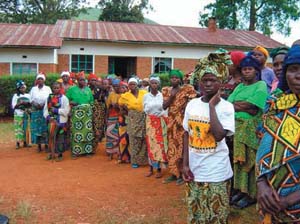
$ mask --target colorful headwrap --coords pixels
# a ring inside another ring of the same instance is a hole
[[[246,67],[253,67],[258,71],[262,70],[261,69],[261,63],[255,58],[251,56],[247,56],[240,62],[240,66],[241,68]]]
[[[227,51],[223,49],[220,49],[213,53],[211,53],[206,57],[200,59],[198,63],[195,67],[194,73],[191,82],[193,84],[195,79],[196,80],[201,80],[202,77],[206,74],[212,74],[218,77],[221,81],[221,82],[225,82],[226,81],[229,74],[229,72],[227,66],[233,64]]]
[[[229,53],[231,58],[231,62],[232,61],[234,65],[239,66],[242,59],[246,57],[245,53],[241,51],[232,51],[230,52]]]
[[[131,82],[136,82],[134,83],[138,84],[138,80],[135,78],[133,77],[128,80],[128,84]]]
[[[85,74],[84,71],[82,71],[80,72],[75,75],[77,80],[80,78],[85,78]]]
[[[124,86],[128,87],[128,83],[124,81],[121,81],[120,84],[120,86]]]
[[[96,79],[97,80],[98,79],[97,75],[96,75],[92,73],[90,73],[88,77],[89,82],[91,79]]]
[[[114,74],[109,74],[107,77],[107,79],[115,79],[117,76]]]
[[[23,86],[25,86],[26,89],[26,87],[25,82],[22,80],[17,80],[16,84],[16,88],[19,89]]]
[[[121,79],[114,78],[116,79],[112,79],[112,85],[119,85],[121,81],[119,80]]]
[[[61,76],[61,77],[65,75],[70,77],[70,73],[67,71],[63,71],[60,76]]]
[[[264,54],[264,55],[267,59],[269,57],[269,53],[267,49],[261,46],[256,46],[253,50],[259,51]]]
[[[272,49],[270,53],[271,58],[274,60],[274,59],[277,55],[282,54],[286,55],[287,54],[289,49],[291,48],[287,47],[283,46],[285,47],[280,47]]]
[[[40,73],[36,76],[36,80],[40,78],[42,78],[45,82],[46,78],[44,73]]]
[[[183,73],[181,70],[177,69],[172,69],[171,71],[170,69],[169,76],[170,77],[175,76],[181,79],[183,79],[184,74]]]
[[[286,75],[287,67],[292,64],[300,64],[300,45],[293,45],[289,50],[284,60],[283,67],[283,72],[281,78],[279,82],[278,87],[279,88],[283,91],[287,91],[289,88],[286,79]]]
[[[76,78],[76,77],[75,73],[71,72],[70,73],[70,77],[72,78]]]

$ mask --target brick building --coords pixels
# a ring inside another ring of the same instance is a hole
[[[58,20],[55,25],[35,24],[28,25],[20,24],[0,24],[1,33],[0,40],[0,75],[7,74],[27,74],[42,71],[46,73],[59,73],[64,70],[75,72],[83,70],[87,73],[106,74],[116,74],[125,77],[135,73],[141,77],[145,77],[152,73],[163,72],[173,68],[179,68],[187,73],[193,70],[197,60],[220,47],[230,50],[238,49],[248,51],[257,45],[261,45],[269,49],[283,45],[255,31],[227,30],[217,29],[215,24],[207,28],[201,28],[144,24],[111,22]]]

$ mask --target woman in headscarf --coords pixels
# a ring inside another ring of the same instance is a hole
[[[48,125],[48,131],[49,135],[48,142],[50,152],[46,159],[48,160],[55,159],[57,162],[62,160],[63,153],[66,149],[67,145],[66,136],[68,117],[70,109],[69,105],[69,101],[67,97],[63,94],[61,94],[61,84],[57,82],[52,84],[52,88],[53,94],[50,94],[45,104],[44,109],[44,117],[46,118]]]
[[[23,142],[23,147],[27,147],[30,142],[31,142],[30,137],[30,127],[28,121],[29,123],[30,113],[29,109],[30,107],[30,95],[27,93],[25,93],[26,89],[26,86],[24,81],[20,80],[18,80],[16,84],[16,92],[13,96],[12,101],[12,108],[14,111],[14,123],[16,142],[16,149],[20,149],[20,143]]]
[[[259,61],[261,65],[261,73],[260,77],[257,77],[258,80],[260,80],[264,81],[267,84],[267,88],[269,94],[270,93],[272,88],[272,83],[274,82],[278,82],[278,81],[272,69],[266,66],[266,62],[269,56],[269,53],[267,49],[261,46],[256,46],[250,54],[251,55]]]
[[[132,168],[137,168],[141,165],[146,165],[148,160],[147,153],[145,135],[145,114],[143,111],[143,100],[144,96],[148,91],[138,89],[138,80],[134,77],[129,79],[128,84],[129,88],[129,92],[122,94],[119,100],[119,104],[122,108],[122,110],[128,111],[128,121],[127,130],[129,137],[129,141],[131,152],[131,160]]]
[[[88,77],[89,88],[90,88],[93,95],[94,101],[94,103],[92,107],[93,113],[93,127],[95,136],[94,143],[94,147],[97,147],[98,142],[102,140],[102,139],[105,135],[106,115],[106,114],[105,91],[99,87],[98,88],[97,81],[98,83],[98,78],[95,74],[91,73]]]
[[[127,132],[127,129],[128,117],[125,110],[124,112],[122,107],[119,107],[120,110],[118,122],[119,126],[119,150],[118,163],[130,163],[130,153],[129,140],[129,136]],[[122,94],[126,93],[129,89],[128,90],[128,85],[126,82],[122,81],[120,83],[120,94]]]
[[[300,223],[300,179],[299,175],[300,171],[300,119],[299,115],[300,107],[300,45],[291,47],[287,54],[283,64],[282,74],[282,78],[285,83],[287,88],[282,91],[277,91],[268,98],[265,113],[263,117],[263,136],[258,149],[256,159],[257,177],[257,197],[260,213],[264,218],[264,223],[268,224],[273,223]]]
[[[251,56],[247,56],[242,60],[240,64],[243,82],[237,86],[228,99],[229,102],[233,103],[235,111],[236,130],[234,138],[234,153],[233,157],[234,167],[234,189],[239,191],[238,193],[232,197],[231,203],[240,208],[244,208],[256,202],[255,198],[256,194],[255,177],[255,161],[256,151],[258,147],[258,139],[256,135],[256,130],[261,119],[262,111],[263,111],[268,93],[266,83],[263,81],[257,81],[257,79],[260,75],[261,67],[259,61]]]
[[[222,98],[227,99],[228,97],[233,91],[236,87],[237,85],[241,83],[241,73],[240,68],[239,66],[242,59],[246,57],[245,53],[241,51],[232,51],[228,54],[230,54],[230,56],[232,63],[231,65],[228,65],[229,71],[229,76],[227,81],[223,84],[222,88],[222,92],[221,94]]]
[[[71,144],[72,158],[75,159],[80,155],[90,155],[94,153],[93,142],[94,138],[93,125],[93,120],[92,105],[94,101],[93,95],[89,87],[87,87],[84,73],[80,73],[77,77],[78,86],[74,86],[70,88],[67,92],[66,96],[68,97],[70,104],[72,108],[71,113]]]
[[[111,161],[113,158],[113,154],[118,154],[119,150],[119,135],[118,131],[119,129],[118,122],[120,109],[119,108],[118,101],[120,97],[120,80],[118,79],[113,79],[112,82],[112,86],[114,91],[110,92],[106,101],[107,111],[108,109],[107,116],[107,120],[106,141],[106,152],[110,159]]]
[[[161,168],[166,168],[167,164],[167,152],[168,148],[167,131],[167,126],[168,120],[167,115],[167,111],[163,110],[162,106],[163,102],[163,97],[161,93],[158,89],[160,85],[160,81],[159,77],[152,76],[150,79],[150,92],[145,95],[143,100],[144,110],[146,114],[146,139],[148,154],[150,169],[146,176],[149,177],[153,175],[153,169],[157,170],[155,177],[160,178],[162,177]]]
[[[221,98],[220,91],[222,84],[228,78],[227,60],[228,56],[225,52],[221,54],[217,53],[210,53],[208,57],[201,58],[195,69],[195,75],[196,81],[203,95],[199,98],[193,99],[188,103],[186,108],[183,122],[183,126],[185,130],[184,135],[183,176],[186,182],[186,199],[188,207],[188,223],[194,224],[199,223],[209,224],[212,223],[228,223],[227,219],[230,211],[229,204],[229,198],[230,180],[232,176],[232,170],[229,158],[229,151],[225,141],[225,137],[233,134],[235,130],[234,113],[233,105]]]
[[[169,75],[172,87],[165,87],[162,89],[163,99],[163,109],[168,111],[169,122],[167,127],[168,149],[167,153],[168,157],[168,165],[170,176],[165,179],[163,183],[169,183],[175,180],[178,186],[184,183],[181,172],[182,166],[183,135],[184,131],[182,124],[185,108],[189,100],[196,97],[197,93],[192,85],[186,84],[181,87],[183,77],[183,73],[178,69],[174,69],[169,72]]]
[[[282,73],[283,63],[285,57],[289,49],[288,47],[279,47],[274,49],[270,52],[271,59],[272,57],[273,66],[273,70],[275,74],[277,79],[272,83],[272,87],[271,92],[275,90],[278,87],[279,81],[282,78],[280,77]]]
[[[61,79],[58,80],[59,83],[61,83],[61,94],[66,94],[67,90],[72,86],[73,86],[73,82],[71,78],[70,77],[70,72],[66,71],[63,71],[60,76],[61,76]]]
[[[31,142],[34,144],[38,144],[38,152],[42,151],[41,144],[45,144],[45,150],[48,151],[48,130],[46,122],[46,120],[43,115],[43,109],[45,104],[48,97],[52,92],[50,87],[45,85],[45,81],[46,79],[45,74],[41,73],[39,73],[36,77],[36,85],[31,89],[30,94],[31,103],[32,107],[31,112],[31,121],[30,125],[31,129]]]

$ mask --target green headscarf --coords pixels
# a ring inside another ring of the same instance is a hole
[[[183,73],[181,70],[177,69],[172,69],[171,71],[170,69],[169,75],[170,79],[172,76],[175,76],[181,79],[183,79],[184,74]]]
[[[229,74],[229,72],[227,66],[232,64],[232,62],[230,58],[229,52],[224,49],[221,48],[210,54],[207,57],[201,58],[195,67],[194,74],[191,80],[192,84],[196,81],[194,80],[200,80],[204,75],[205,74],[212,74],[216,76],[220,79],[222,83],[226,81]]]
[[[277,55],[282,54],[286,55],[287,54],[289,49],[291,48],[287,47],[283,46],[285,47],[280,47],[272,49],[270,53],[271,58],[274,60],[274,59]]]

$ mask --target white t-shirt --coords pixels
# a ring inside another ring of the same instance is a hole
[[[229,158],[229,151],[224,138],[220,142],[216,142],[215,139],[210,131],[210,127],[209,104],[202,101],[201,98],[197,98],[190,101],[187,105],[183,122],[183,127],[189,134],[189,165],[190,169],[194,175],[194,181],[199,182],[220,182],[231,178],[233,174]],[[227,136],[232,135],[235,129],[234,112],[234,108],[231,103],[222,99],[216,106],[216,110],[217,116],[224,129],[228,131]]]

